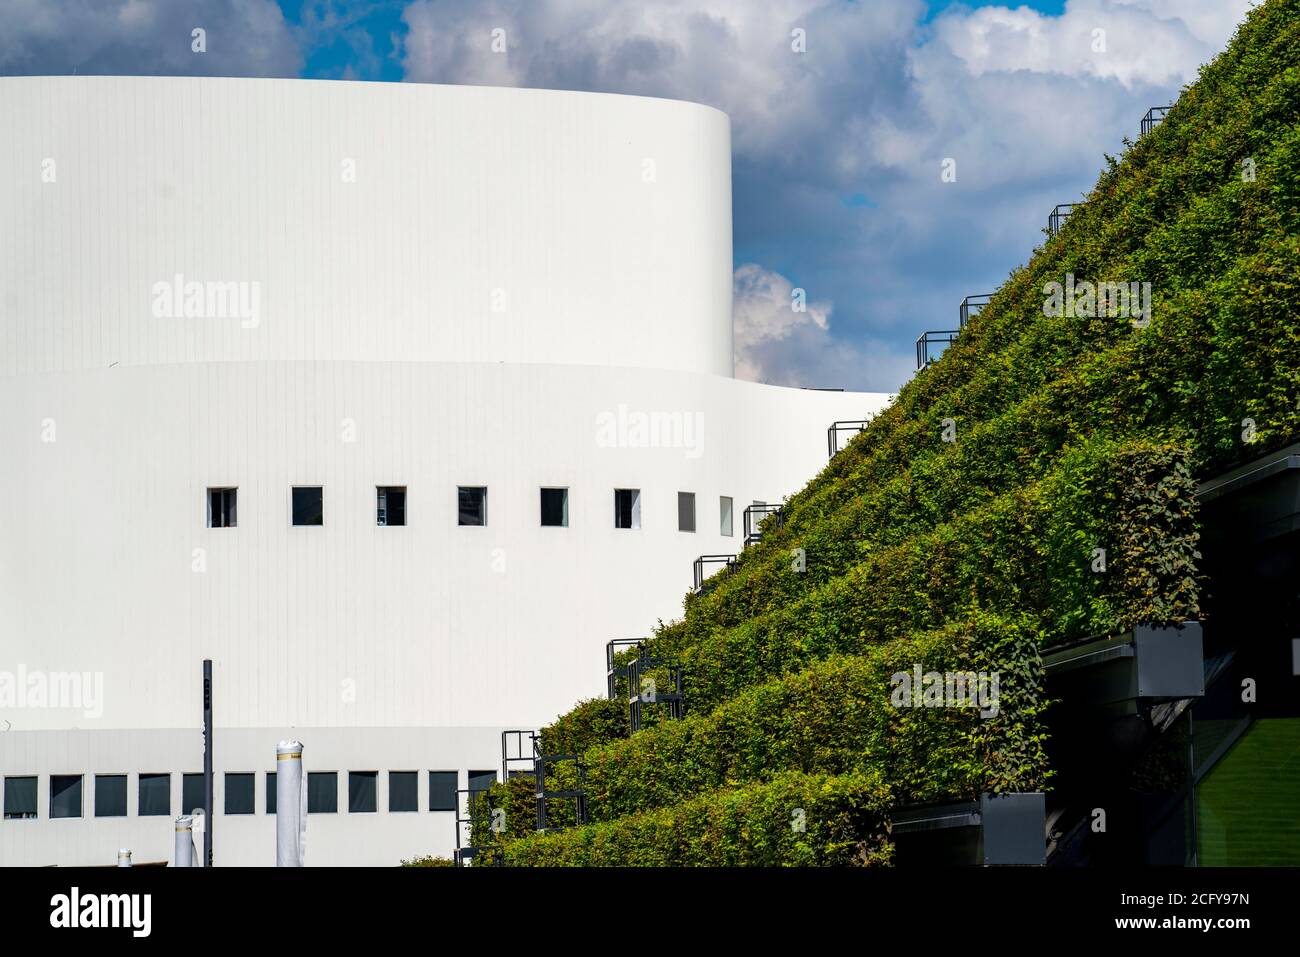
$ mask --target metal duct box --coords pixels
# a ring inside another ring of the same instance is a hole
[[[1204,675],[1202,628],[1198,621],[1168,626],[1139,625],[1130,633],[1087,642],[1051,653],[1044,657],[1044,671],[1054,685],[1054,693],[1092,707],[1135,713],[1139,700],[1146,703],[1200,697],[1204,694]]]

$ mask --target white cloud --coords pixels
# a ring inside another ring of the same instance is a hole
[[[0,71],[9,74],[51,74],[180,75],[294,76],[302,66],[302,54],[274,0],[204,0],[198,3],[181,0],[0,0]],[[196,53],[191,50],[191,30],[202,27],[207,33],[207,53]]]
[[[974,10],[955,8],[937,18],[934,26],[935,42],[962,61],[971,76],[980,76],[988,72],[1028,72],[1115,79],[1127,89],[1139,84],[1165,85],[1188,82],[1198,66],[1216,53],[1252,4],[1247,0],[1218,0],[1203,4],[1162,0],[1071,0],[1060,16],[1046,16],[1028,8],[987,7]]]
[[[804,312],[792,309],[793,284],[787,277],[752,262],[739,266],[734,272],[734,306],[735,374],[737,378],[788,386],[839,387],[869,379],[884,381],[902,381],[906,376],[909,360],[885,344],[867,340],[852,344],[835,340],[830,336],[832,305],[824,301],[808,301]]]

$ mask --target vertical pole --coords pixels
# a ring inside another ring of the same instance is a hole
[[[132,867],[131,850],[123,848],[118,850],[117,867],[121,868],[125,867],[127,868]]]
[[[203,662],[203,711],[204,733],[204,798],[205,822],[203,841],[203,867],[213,867],[213,837],[214,813],[213,802],[214,786],[213,775],[213,738],[212,661],[206,658]]]
[[[192,818],[187,815],[183,815],[175,819],[175,848],[174,867],[193,867]]]

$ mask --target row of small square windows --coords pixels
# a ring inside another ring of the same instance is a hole
[[[83,812],[83,775],[50,775],[49,819],[88,817]],[[22,775],[4,777],[4,819],[34,819],[38,817],[37,775]],[[122,817],[127,815],[128,774],[95,774],[93,817]],[[139,773],[137,816],[171,816],[171,773]],[[256,772],[229,772],[225,773],[224,810],[225,815],[255,814]],[[353,771],[348,773],[347,812],[352,813],[372,813],[378,811],[378,771]],[[338,771],[308,772],[308,813],[338,813]],[[393,812],[418,812],[418,771],[389,771],[388,776],[388,811]],[[458,771],[429,771],[428,811],[452,811],[457,809]],[[181,813],[187,813],[204,805],[204,781],[202,773],[183,773]],[[471,792],[484,790],[497,780],[496,771],[468,771],[468,785]],[[276,772],[265,772],[264,813],[276,813]]]
[[[292,525],[297,526],[319,526],[324,524],[323,486],[296,486],[291,489]],[[406,526],[406,486],[377,486],[376,491],[376,524],[380,526]],[[214,487],[207,490],[208,528],[237,527],[237,487]],[[540,490],[540,524],[544,527],[567,527],[569,523],[569,488],[543,486]],[[487,488],[483,487],[458,486],[458,526],[487,526]],[[639,489],[614,489],[614,528],[637,529],[641,527],[641,494]],[[696,528],[695,492],[678,492],[678,526],[680,531],[694,532]],[[719,526],[721,536],[733,535],[733,501],[731,497],[719,496]]]

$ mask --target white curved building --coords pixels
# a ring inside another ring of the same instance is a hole
[[[739,551],[743,507],[792,493],[825,463],[827,426],[877,412],[887,396],[774,388],[732,379],[730,133],[726,115],[699,105],[632,97],[508,89],[277,80],[65,77],[0,80],[0,511],[0,765],[4,788],[0,864],[109,864],[128,846],[137,862],[171,859],[172,827],[202,766],[200,662],[214,661],[217,864],[273,864],[274,830],[266,783],[280,738],[302,739],[317,808],[308,821],[309,864],[384,864],[453,848],[445,791],[475,771],[499,773],[501,729],[540,726],[578,699],[604,693],[604,644],[678,615],[696,555]]]

